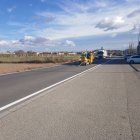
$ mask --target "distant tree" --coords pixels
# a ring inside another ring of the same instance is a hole
[[[7,53],[12,53],[9,51],[7,51]]]
[[[64,55],[68,55],[68,52],[65,52]]]
[[[133,54],[133,44],[131,43],[129,43],[128,53],[131,54]]]
[[[14,51],[15,54],[18,54],[18,51]]]
[[[18,50],[18,51],[13,52],[16,54],[22,54],[26,53],[22,50]]]
[[[22,54],[26,53],[22,50],[19,50],[20,55],[21,54]]]
[[[32,54],[34,53],[30,50],[31,51],[27,51],[27,54]]]

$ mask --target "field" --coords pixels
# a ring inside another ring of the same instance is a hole
[[[66,64],[64,63],[69,63],[77,61],[79,61],[80,56],[76,56],[78,55],[74,56],[59,56],[43,57],[24,57],[8,58],[0,58],[0,75],[3,74],[11,73],[16,72],[24,71],[28,70],[41,68],[54,66],[59,65]]]
[[[0,58],[0,63],[15,63],[13,62],[18,63],[25,63],[23,62],[28,63],[37,63],[35,62],[42,63],[47,63],[51,62],[54,63],[63,62],[67,62],[74,61],[80,58],[77,54],[76,56],[55,56],[41,57],[22,57],[10,58],[12,57],[8,58],[4,57],[5,58]]]
[[[18,64],[14,63],[15,64],[11,63],[1,63],[0,66],[0,75],[3,74],[11,73],[16,72],[24,71],[34,69],[48,67],[52,66],[61,65],[61,63],[45,63],[37,64],[33,63],[35,64],[31,63],[32,64],[26,63],[16,63]]]

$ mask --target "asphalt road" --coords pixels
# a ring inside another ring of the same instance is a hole
[[[120,58],[116,58],[111,61],[101,66],[73,79],[62,84],[56,87],[51,91],[47,94],[37,99],[33,102],[15,111],[0,119],[0,140],[67,140],[140,140],[140,79],[138,75],[139,71],[136,70],[140,64],[134,65],[132,66],[126,63],[126,61]],[[77,66],[70,66],[71,69]],[[84,66],[79,68],[84,69]]]
[[[92,67],[102,63],[108,61],[108,59],[103,59],[99,60],[94,60],[93,64],[86,66],[78,66],[79,64],[77,63],[69,64],[53,67],[35,70],[17,73],[10,74],[6,75],[1,75],[0,78],[0,107],[2,107],[13,102],[31,94],[47,87],[63,80],[81,72]]]

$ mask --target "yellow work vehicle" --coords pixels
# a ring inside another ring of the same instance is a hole
[[[90,64],[93,62],[93,54],[92,53],[88,53],[86,56],[86,54],[82,54],[81,59],[81,65],[85,65]]]

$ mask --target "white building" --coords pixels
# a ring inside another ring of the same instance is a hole
[[[74,52],[69,52],[69,55],[76,55],[78,53]]]
[[[64,53],[63,52],[59,52],[56,54],[60,55],[64,55]]]

